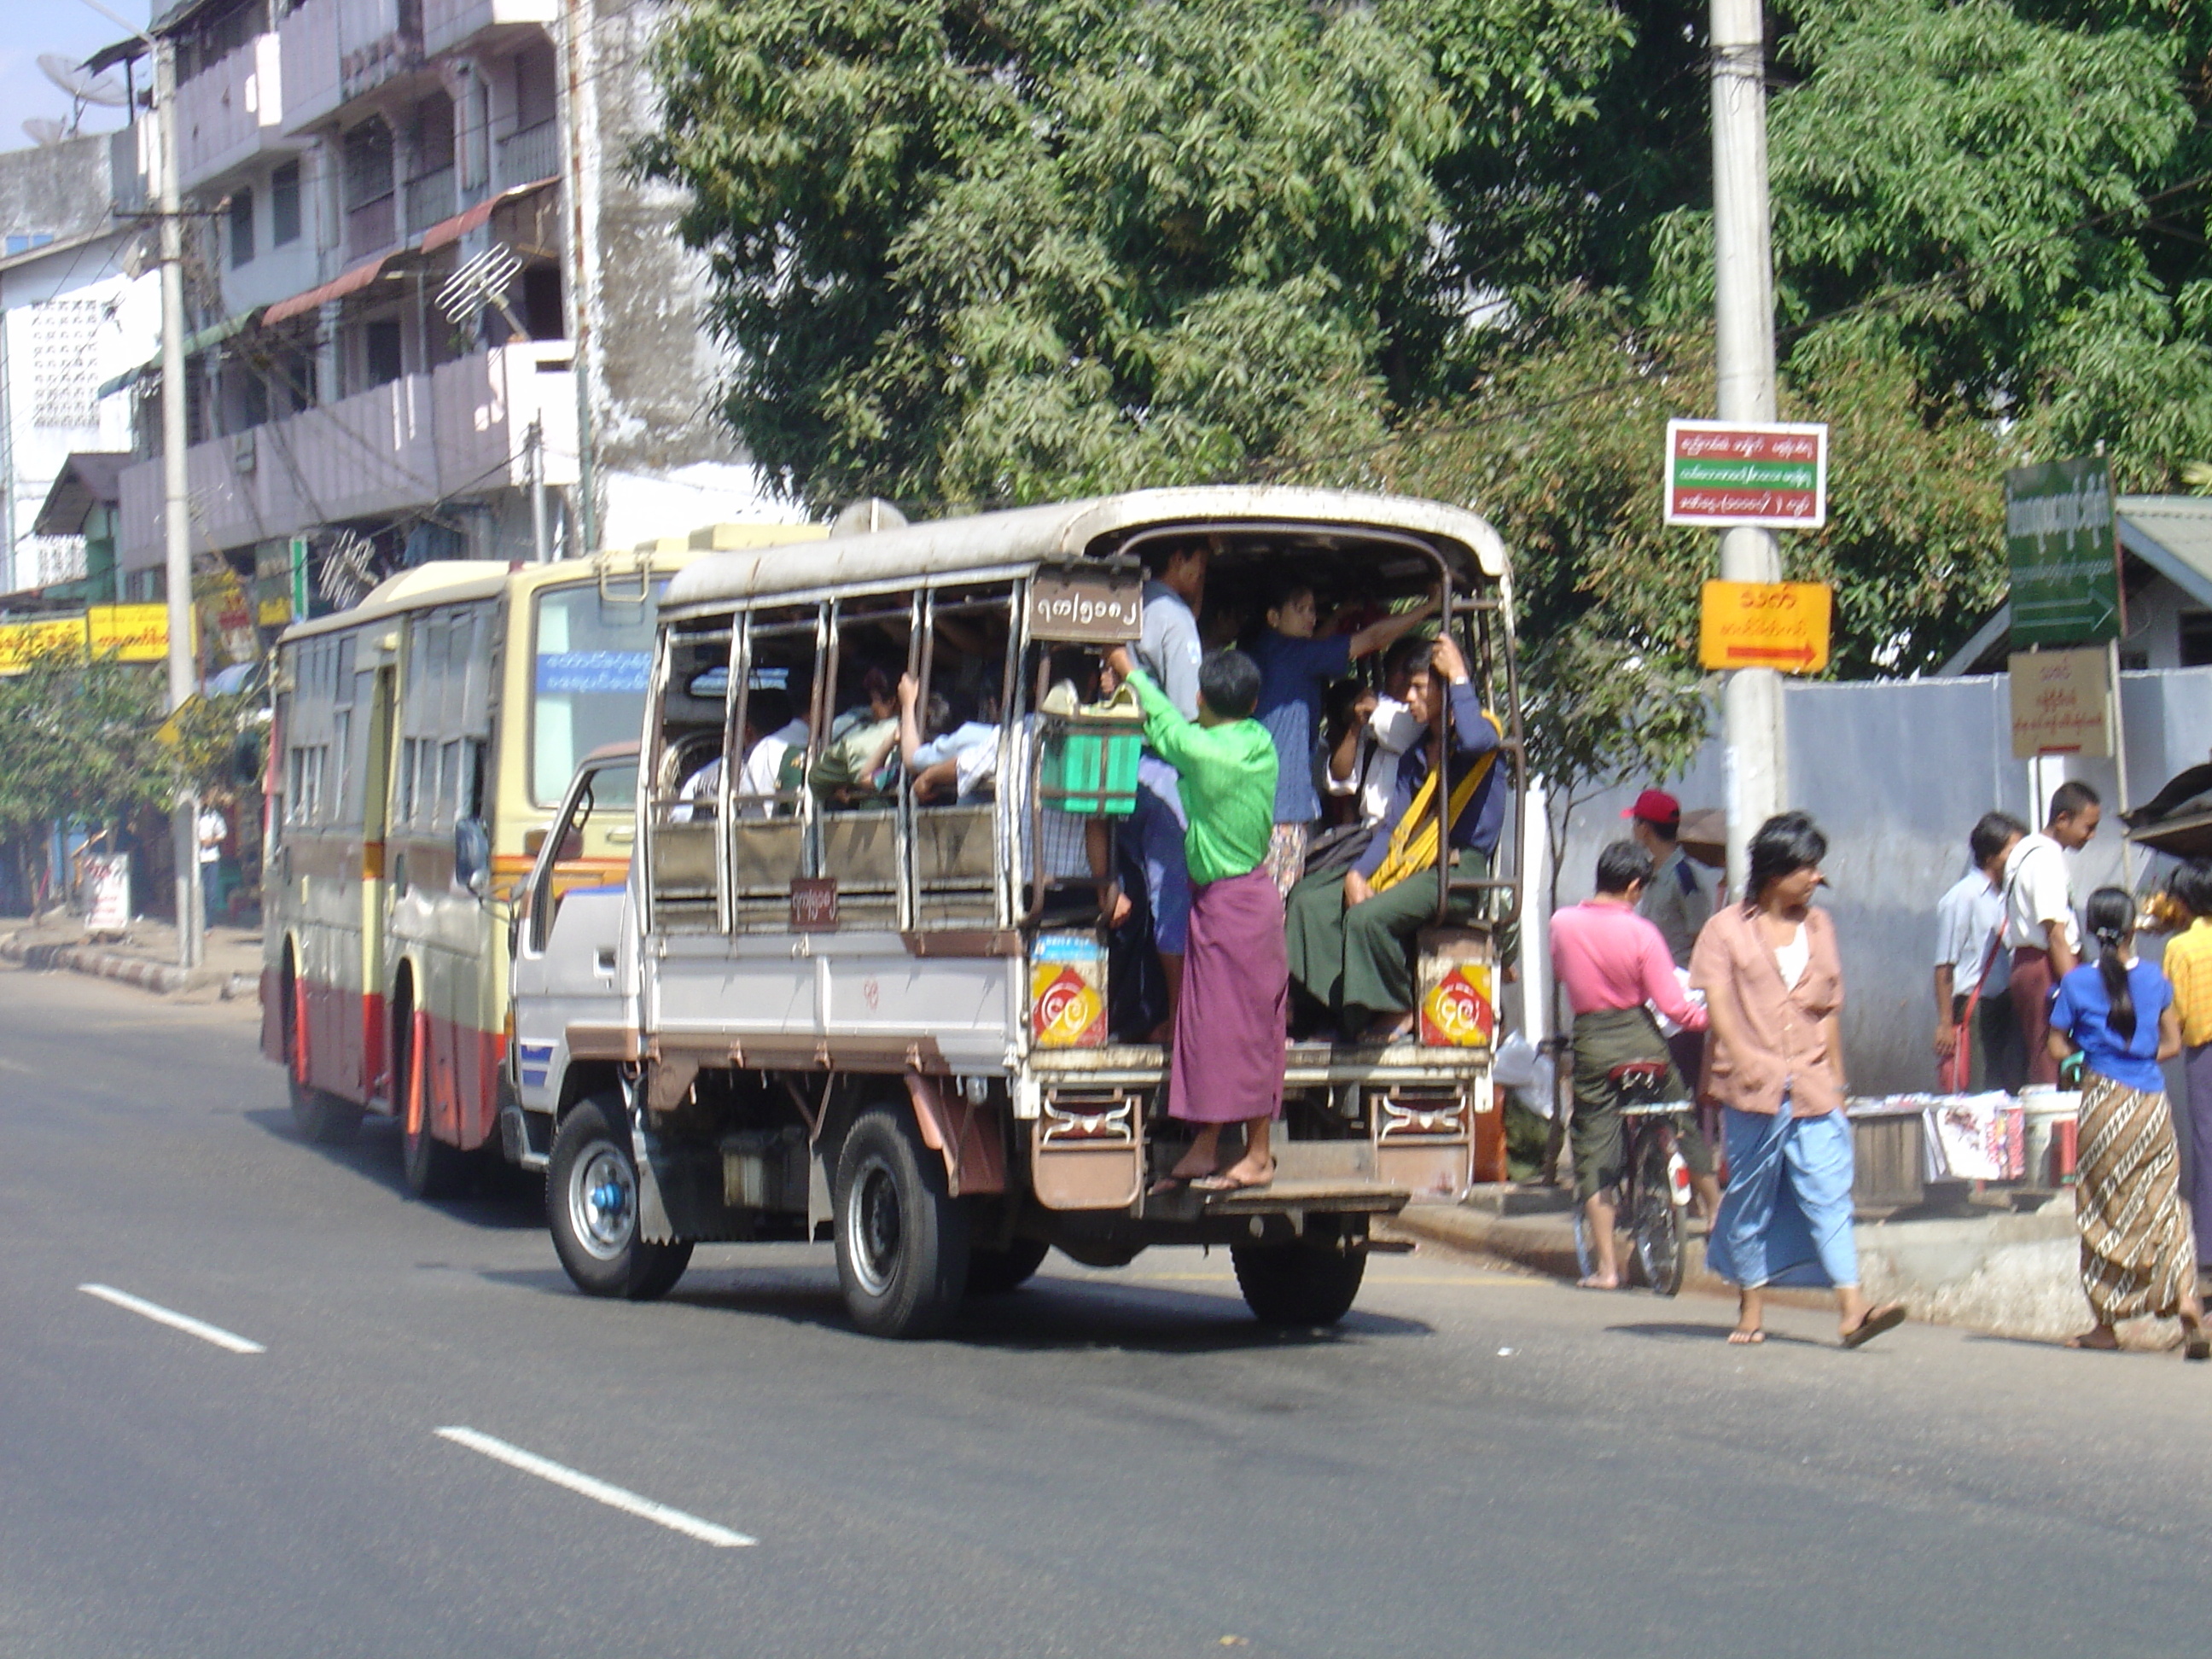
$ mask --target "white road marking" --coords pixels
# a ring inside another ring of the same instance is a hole
[[[759,1540],[659,1503],[540,1456],[498,1438],[464,1426],[447,1426],[434,1431],[440,1437],[572,1492],[719,1548],[753,1547]]]
[[[102,1284],[88,1283],[78,1285],[79,1291],[234,1353],[248,1355],[265,1352],[264,1346],[223,1329]]]

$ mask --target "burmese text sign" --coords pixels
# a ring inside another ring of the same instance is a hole
[[[1826,522],[1827,427],[1823,424],[1745,424],[1677,419],[1668,423],[1664,518],[1668,524],[1714,527],[1820,528]]]
[[[2110,647],[2097,647],[2014,653],[2009,659],[2009,690],[2014,755],[2020,759],[2048,753],[2067,753],[2094,757],[2113,754],[2114,696]]]
[[[2109,464],[2092,457],[2014,469],[2006,474],[2006,542],[2010,569],[2010,635],[2013,647],[2086,645],[2118,637],[2123,624]]]
[[[1703,584],[1699,643],[1701,665],[1711,671],[1767,667],[1808,674],[1820,672],[1830,660],[1832,589],[1821,583],[1747,583],[1712,580]]]

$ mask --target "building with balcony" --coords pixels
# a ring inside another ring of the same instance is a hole
[[[292,544],[306,541],[311,565],[344,569],[323,599],[342,604],[360,580],[431,557],[532,557],[532,477],[550,491],[553,551],[579,550],[587,473],[599,544],[625,546],[703,520],[768,516],[758,474],[711,416],[728,362],[704,329],[705,268],[673,235],[677,202],[629,181],[621,159],[653,108],[648,47],[672,7],[664,0],[176,0],[153,28],[176,45],[181,173],[191,218],[187,280],[191,517],[196,559],[245,575],[289,566]],[[136,461],[121,477],[118,556],[127,590],[161,563],[157,362],[131,377],[140,402]]]
[[[116,160],[125,163],[125,185],[135,187],[134,149],[104,135],[87,135],[48,146],[0,153],[0,592],[11,594],[79,581],[88,575],[85,534],[45,519],[42,507],[77,453],[121,450],[131,440],[129,399],[100,395],[103,383],[152,352],[158,337],[158,279],[150,270],[137,275],[130,253],[136,227],[117,219]]]

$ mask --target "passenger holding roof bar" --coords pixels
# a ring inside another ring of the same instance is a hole
[[[1279,762],[1271,734],[1253,718],[1261,677],[1253,659],[1235,649],[1215,653],[1200,668],[1197,721],[1188,720],[1118,645],[1108,659],[1134,689],[1144,708],[1146,740],[1176,774],[1188,824],[1184,851],[1192,885],[1192,900],[1170,1064],[1168,1114],[1198,1126],[1192,1146],[1154,1191],[1170,1191],[1184,1183],[1206,1193],[1268,1186],[1275,1174],[1270,1130],[1282,1103],[1288,977],[1280,899],[1264,866],[1271,835]],[[1231,1121],[1245,1126],[1243,1156],[1226,1169],[1218,1168],[1220,1128]]]
[[[1413,663],[1407,683],[1407,706],[1428,734],[1402,756],[1389,808],[1363,858],[1340,878],[1332,872],[1310,877],[1293,889],[1288,908],[1288,944],[1293,981],[1316,1001],[1335,1011],[1343,1041],[1393,1042],[1412,1030],[1415,988],[1408,946],[1417,931],[1437,916],[1437,894],[1433,873],[1438,855],[1437,768],[1447,751],[1452,873],[1460,878],[1486,878],[1502,830],[1509,790],[1497,763],[1503,744],[1503,727],[1480,705],[1464,658],[1447,632],[1437,639],[1428,659]]]

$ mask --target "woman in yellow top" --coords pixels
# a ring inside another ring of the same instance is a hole
[[[1279,763],[1273,739],[1252,716],[1261,687],[1258,666],[1241,652],[1228,649],[1206,659],[1200,669],[1198,720],[1188,720],[1120,647],[1108,659],[1143,703],[1148,745],[1176,771],[1187,821],[1185,850],[1193,896],[1170,1064],[1169,1115],[1198,1127],[1191,1146],[1155,1191],[1188,1183],[1199,1191],[1218,1192],[1266,1186],[1274,1175],[1270,1129],[1281,1108],[1288,975],[1281,899],[1263,866],[1270,843]],[[1245,1126],[1244,1152],[1236,1163],[1219,1169],[1220,1129],[1232,1121]]]
[[[2194,1224],[2196,1258],[2199,1273],[2212,1267],[2212,866],[2202,860],[2191,861],[2174,875],[2169,890],[2193,918],[2188,927],[2167,941],[2160,966],[2172,989],[2184,1050],[2185,1109],[2172,1114],[2179,1138],[2186,1146],[2187,1198]]]

